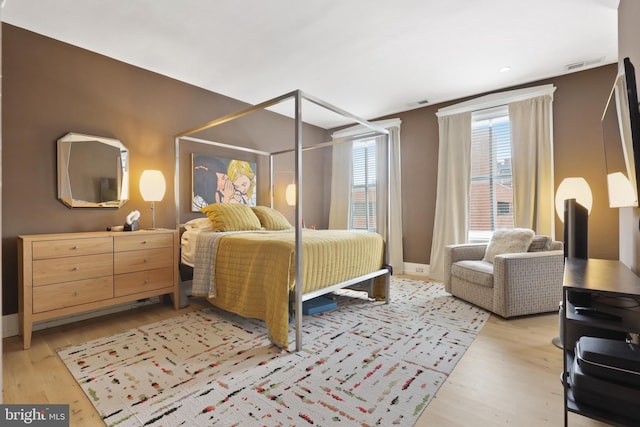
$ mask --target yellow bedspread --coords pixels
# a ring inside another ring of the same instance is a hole
[[[221,237],[215,257],[215,297],[208,298],[211,303],[221,308],[247,317],[265,320],[273,342],[284,348],[288,347],[289,292],[295,288],[295,232],[277,232],[272,233],[249,233],[233,234]],[[302,272],[303,294],[379,270],[382,266],[384,241],[377,233],[340,230],[303,230],[303,268]],[[385,296],[377,290],[376,296]]]

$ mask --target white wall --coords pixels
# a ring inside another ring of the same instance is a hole
[[[640,83],[640,0],[620,0],[618,11],[618,56],[620,65],[624,57],[629,57],[636,69],[636,81]],[[621,208],[619,215],[619,222],[620,260],[638,274],[640,273],[640,208]]]

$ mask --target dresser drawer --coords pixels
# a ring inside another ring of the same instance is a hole
[[[113,276],[92,279],[42,286],[33,289],[33,312],[38,313],[92,302],[96,301],[105,300],[113,298]]]
[[[175,237],[174,233],[163,233],[149,234],[144,231],[129,235],[122,235],[115,238],[114,249],[117,252],[126,251],[141,250],[157,248],[173,247]]]
[[[116,297],[138,293],[156,289],[171,288],[174,282],[173,275],[174,271],[172,267],[157,269],[116,275],[114,279],[114,292]]]
[[[42,259],[33,261],[33,286],[36,287],[51,284],[113,275],[113,253],[106,254],[90,255],[61,258]]]
[[[120,274],[169,267],[173,268],[173,248],[166,248],[145,250],[122,252],[118,252],[114,253],[114,268],[115,274]]]
[[[113,239],[109,237],[96,237],[94,238],[82,238],[54,240],[36,241],[32,243],[33,259],[39,259],[65,257],[80,255],[86,255],[106,253],[111,253],[113,250]]]

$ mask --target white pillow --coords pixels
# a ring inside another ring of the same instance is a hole
[[[195,230],[197,229],[212,230],[212,225],[210,219],[206,217],[204,218],[199,218],[193,219],[187,222],[184,226],[186,230]]]
[[[527,252],[535,234],[533,230],[521,228],[516,228],[512,229],[498,229],[494,231],[484,256],[483,261],[493,263],[495,256],[500,254],[509,253],[514,253]]]

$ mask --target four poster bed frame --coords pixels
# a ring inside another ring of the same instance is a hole
[[[274,176],[273,165],[274,157],[286,153],[294,153],[295,159],[294,181],[296,192],[295,217],[295,251],[294,255],[295,273],[294,303],[293,308],[295,323],[295,331],[296,351],[302,351],[302,303],[310,299],[367,281],[373,286],[374,279],[384,277],[385,303],[389,304],[391,266],[389,262],[390,199],[389,194],[389,134],[387,130],[299,90],[297,90],[226,116],[220,117],[197,127],[179,134],[175,138],[176,169],[175,174],[175,193],[177,228],[181,229],[180,190],[184,190],[180,187],[180,141],[189,141],[265,156],[269,158],[269,186],[271,208],[274,201],[273,190]],[[302,134],[302,103],[303,99],[339,115],[363,126],[363,131],[356,138],[384,136],[387,148],[386,163],[386,182],[382,182],[386,187],[386,225],[382,233],[384,244],[383,262],[380,269],[358,277],[307,293],[303,293],[303,276],[302,271],[303,255],[302,222],[302,156],[303,151],[329,146],[357,139],[352,137],[342,138],[303,147]],[[293,98],[295,105],[295,138],[292,148],[284,151],[268,152],[201,139],[193,136],[203,131],[271,107]]]

